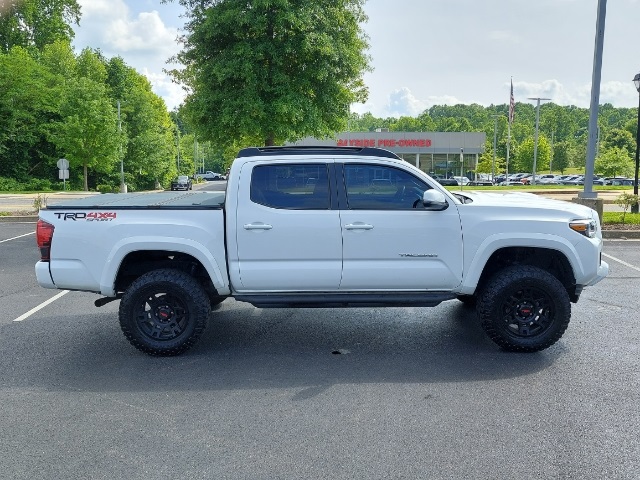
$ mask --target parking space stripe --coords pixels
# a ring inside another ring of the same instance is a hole
[[[0,240],[0,243],[8,242],[8,241],[20,238],[26,236],[35,234],[35,232],[31,232],[26,234],[25,234],[14,237],[8,239],[2,240]]]
[[[46,301],[35,307],[19,317],[13,320],[13,322],[20,322],[24,320],[36,312],[65,295],[70,290],[64,290]]]
[[[615,257],[612,256],[605,253],[602,253],[602,255],[623,265],[633,269],[640,272],[640,267],[635,266]]]

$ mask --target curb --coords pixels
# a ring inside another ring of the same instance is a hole
[[[602,233],[603,239],[640,239],[640,230],[603,230]]]
[[[36,223],[39,217],[36,215],[31,215],[27,216],[0,216],[0,223]]]

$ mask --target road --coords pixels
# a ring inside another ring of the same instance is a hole
[[[212,316],[208,330],[193,350],[177,358],[152,358],[128,345],[117,324],[117,301],[98,309],[92,305],[97,295],[72,291],[42,307],[43,303],[60,292],[37,287],[33,271],[37,256],[32,224],[0,224],[0,296],[5,314],[0,321],[0,477],[10,479],[387,479],[637,479],[640,468],[640,339],[639,318],[640,243],[631,241],[605,242],[605,255],[611,266],[611,276],[585,292],[573,309],[572,322],[562,340],[548,350],[534,354],[503,353],[481,332],[473,313],[454,300],[433,308],[263,310],[228,299]]]

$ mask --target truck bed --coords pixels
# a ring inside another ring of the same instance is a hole
[[[52,204],[47,204],[46,210],[56,210],[73,208],[103,210],[103,209],[116,210],[141,209],[169,209],[178,210],[219,209],[224,206],[225,192],[201,192],[157,192],[123,193],[94,195]]]

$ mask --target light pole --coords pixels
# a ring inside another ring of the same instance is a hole
[[[536,184],[537,157],[538,140],[539,124],[539,110],[541,101],[547,101],[552,99],[547,98],[535,97],[529,97],[528,99],[537,101],[536,112],[535,134],[534,141],[534,151],[533,168],[532,175],[533,175],[531,184]]]
[[[634,195],[638,195],[639,168],[640,164],[640,73],[635,75],[633,81],[635,86],[639,94],[638,121],[637,119],[636,145],[635,164],[634,190],[633,188]],[[631,213],[639,213],[639,209],[640,205],[637,203],[631,206]]]
[[[497,122],[499,115],[495,115],[493,116],[494,120],[494,128],[493,149],[492,175],[491,180],[493,183],[495,180],[495,172],[496,156],[497,134]]]
[[[121,120],[120,106],[121,104],[120,100],[117,100],[118,129],[119,135],[119,144],[120,166],[121,182],[120,189],[120,193],[127,193],[127,185],[125,184],[124,173],[123,161],[122,144],[121,145],[122,140],[121,135],[122,135]]]

